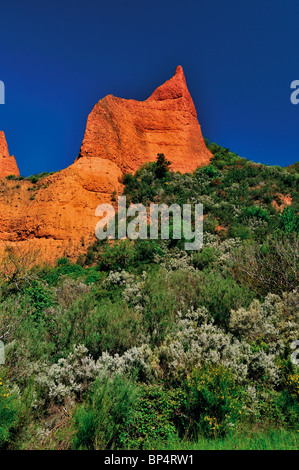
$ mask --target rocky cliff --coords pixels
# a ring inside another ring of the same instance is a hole
[[[2,178],[10,175],[14,175],[19,176],[19,170],[14,156],[10,156],[4,132],[0,130],[0,178]]]
[[[121,194],[123,187],[121,183],[124,172],[133,172],[142,164],[156,159],[158,153],[163,153],[171,161],[173,171],[190,172],[200,165],[208,164],[211,156],[204,143],[194,104],[187,88],[182,68],[178,67],[174,76],[160,87],[145,101],[126,100],[109,95],[98,102],[88,117],[86,129],[79,156],[72,165],[65,169],[45,178],[34,184],[27,180],[15,181],[2,178],[0,182],[0,252],[8,244],[39,250],[38,260],[54,261],[57,257],[68,256],[74,260],[95,239],[94,230],[98,220],[95,216],[95,207],[104,202],[110,202],[112,193]],[[16,162],[9,155],[3,132],[0,144],[0,153],[2,160]],[[19,173],[16,165],[4,168],[2,176]]]
[[[117,164],[120,169],[125,172],[135,171],[141,164],[155,160],[158,153],[164,153],[167,159],[171,161],[173,171],[192,172],[199,166],[209,163],[211,156],[204,143],[195,107],[187,87],[182,67],[178,66],[173,77],[155,90],[151,96],[145,101],[126,100],[109,95],[99,101],[94,107],[88,118],[84,138],[78,158],[91,157],[108,159]]]

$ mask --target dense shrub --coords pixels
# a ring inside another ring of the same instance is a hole
[[[200,281],[200,304],[206,307],[214,318],[216,322],[224,326],[228,325],[231,310],[244,306],[248,306],[250,302],[254,298],[254,294],[245,286],[243,287],[238,285],[236,281],[230,277],[224,277],[217,273],[210,272],[212,273],[203,274],[200,278],[199,283]]]
[[[257,294],[265,295],[269,292],[281,295],[284,292],[293,290],[298,286],[299,260],[299,243],[298,238],[295,234],[291,237],[277,237],[269,236],[262,245],[251,243],[245,244],[235,252],[235,266],[233,270],[235,278],[250,286]]]
[[[45,286],[40,282],[34,279],[29,286],[24,289],[24,297],[27,298],[32,311],[32,315],[36,321],[40,321],[45,314],[46,309],[53,305],[53,299],[51,295]]]
[[[296,213],[291,207],[288,206],[284,208],[283,212],[279,221],[279,231],[282,237],[285,234],[290,234],[294,232],[299,234],[299,217]]]
[[[118,448],[122,446],[122,433],[133,412],[133,407],[136,393],[134,384],[130,383],[125,377],[116,376],[112,379],[100,376],[95,382],[91,390],[86,404],[78,406],[75,415],[76,435],[74,439],[74,449],[95,450]]]
[[[193,371],[188,380],[187,412],[190,417],[191,421],[188,431],[190,436],[197,437],[202,433],[208,437],[214,437],[223,436],[228,433],[235,424],[241,413],[242,404],[240,400],[241,390],[236,384],[236,379],[231,371],[220,365],[209,365]]]
[[[19,417],[20,407],[16,393],[11,393],[10,389],[6,385],[3,376],[4,371],[0,369],[0,449],[7,447],[10,441],[13,432],[16,428],[19,422],[20,416]]]
[[[182,388],[177,388],[167,389],[160,385],[146,385],[142,384],[137,389],[136,400],[134,404],[134,413],[132,413],[121,436],[123,446],[132,449],[151,449],[154,445],[174,441],[179,432],[184,430],[186,423],[186,418],[183,413],[183,405],[186,395]]]

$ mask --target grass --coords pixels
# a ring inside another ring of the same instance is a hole
[[[261,431],[248,433],[244,432],[223,438],[211,439],[200,437],[197,442],[185,440],[179,441],[174,440],[166,444],[158,444],[152,449],[167,450],[248,450],[298,450],[299,446],[299,431],[295,431],[280,429],[271,429],[266,431]]]

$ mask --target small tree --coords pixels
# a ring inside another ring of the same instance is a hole
[[[169,168],[171,164],[171,162],[167,160],[163,153],[158,153],[157,155],[157,159],[155,165],[155,174],[158,179],[161,179],[165,177],[169,171]]]
[[[6,283],[8,287],[16,290],[20,290],[22,286],[28,284],[33,279],[32,268],[36,265],[39,258],[39,252],[28,245],[6,245],[4,252],[0,260],[0,283]]]

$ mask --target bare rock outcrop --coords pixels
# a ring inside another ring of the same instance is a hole
[[[211,158],[211,154],[206,148],[194,104],[187,87],[182,67],[178,66],[173,77],[155,90],[149,98],[143,102],[119,98],[109,95],[99,101],[94,107],[88,118],[84,138],[78,158],[90,157],[108,159],[116,163],[123,172],[133,172],[146,162],[154,161],[159,153],[164,153],[167,159],[171,161],[173,171],[192,172],[199,166],[208,164]]]
[[[0,130],[0,178],[3,178],[7,176],[12,175],[18,176],[20,175],[18,167],[14,156],[10,156],[4,132]]]
[[[148,99],[142,102],[122,99],[109,95],[98,102],[89,115],[85,133],[79,156],[71,166],[45,178],[34,184],[27,180],[15,181],[2,178],[0,182],[0,253],[7,244],[39,251],[38,260],[55,261],[56,257],[67,256],[74,260],[95,240],[95,227],[98,219],[95,215],[95,209],[100,203],[111,202],[111,194],[121,194],[123,189],[122,181],[123,173],[136,171],[142,164],[156,160],[157,153],[164,153],[167,159],[171,161],[173,170],[183,172],[191,172],[199,166],[208,164],[211,156],[204,143],[194,104],[188,90],[182,68],[179,65],[174,76],[156,89]],[[10,158],[4,133],[0,131],[0,177],[19,173],[14,157]]]

